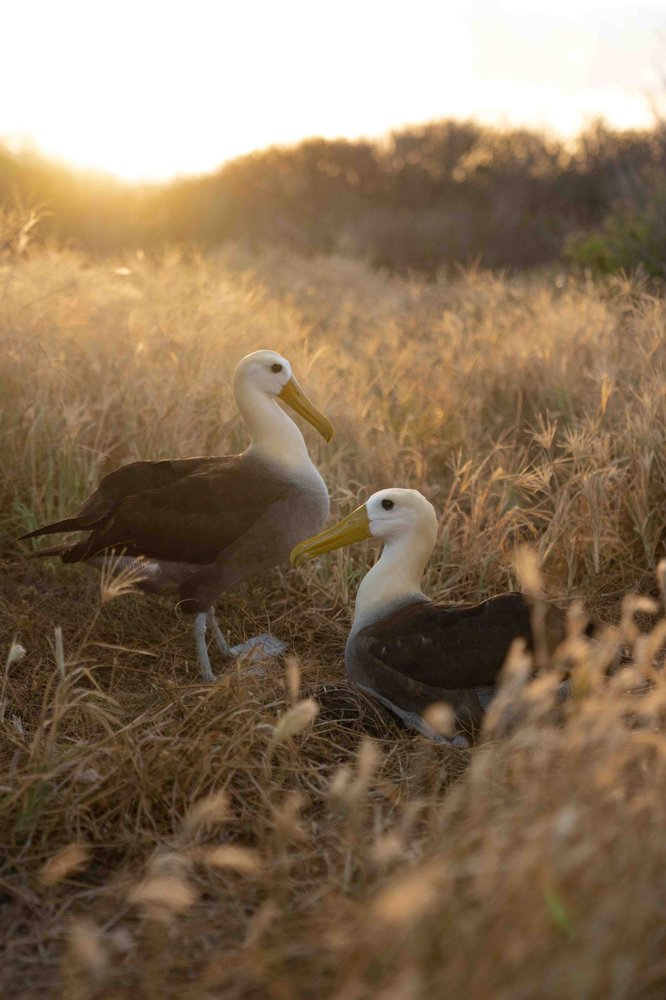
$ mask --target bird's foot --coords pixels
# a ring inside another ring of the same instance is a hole
[[[237,656],[245,658],[248,662],[248,666],[244,667],[242,672],[246,675],[263,676],[268,671],[260,664],[269,658],[282,655],[288,648],[286,643],[267,633],[263,633],[233,647],[232,650]]]
[[[253,657],[262,658],[273,656],[280,656],[287,650],[288,646],[285,642],[275,637],[268,633],[262,633],[232,647],[230,651],[234,656],[249,655]]]
[[[207,625],[210,625],[218,649],[227,662],[240,656],[246,657],[252,661],[250,672],[259,671],[258,661],[283,654],[288,649],[287,644],[268,633],[261,634],[230,648],[227,644],[211,609],[207,612],[195,615],[193,629],[202,683],[213,683],[216,678],[212,671],[206,641]]]

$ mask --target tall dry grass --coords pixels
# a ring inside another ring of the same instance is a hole
[[[659,609],[624,599],[634,589],[662,599],[654,569],[663,552],[665,482],[664,301],[636,282],[587,287],[560,276],[512,280],[474,271],[434,283],[388,277],[342,257],[305,261],[271,254],[251,260],[235,249],[210,260],[181,253],[95,264],[68,252],[28,249],[0,260],[2,568],[0,611],[5,666],[0,693],[3,775],[0,785],[2,996],[291,998],[572,997],[656,998],[664,995],[664,679],[653,663],[664,637],[661,624],[647,637],[635,627],[634,611]],[[473,600],[516,585],[515,552],[526,541],[538,552],[551,596],[580,599],[611,627],[594,660],[571,640],[575,695],[564,708],[553,708],[554,674],[530,686],[518,656],[480,747],[470,754],[434,746],[403,730],[343,682],[342,653],[355,586],[373,555],[364,549],[335,554],[299,573],[283,568],[229,596],[220,618],[234,639],[268,627],[289,641],[297,658],[257,671],[239,662],[211,688],[199,687],[189,633],[169,603],[123,594],[101,603],[98,578],[86,568],[24,562],[12,538],[39,522],[66,514],[108,469],[133,458],[232,452],[245,443],[230,394],[230,373],[240,355],[264,345],[286,353],[310,395],[334,420],[337,436],[328,448],[305,431],[339,514],[382,485],[421,488],[441,510],[441,538],[425,582],[432,595]],[[635,652],[635,663],[608,681],[604,667],[618,645]]]

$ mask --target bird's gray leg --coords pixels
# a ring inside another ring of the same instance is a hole
[[[220,628],[215,616],[215,610],[212,606],[207,613],[207,620],[215,640],[218,649],[224,659],[229,660],[233,659],[233,654],[230,649]]]
[[[210,683],[215,679],[211,669],[206,643],[206,625],[207,613],[203,612],[195,615],[193,629],[202,681]]]

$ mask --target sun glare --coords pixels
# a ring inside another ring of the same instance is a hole
[[[435,0],[415,0],[408,12],[402,3],[342,0],[334,8],[300,0],[287,0],[281,5],[253,0],[243,5],[196,0],[186,5],[120,0],[102,17],[99,7],[80,0],[65,0],[59,5],[29,0],[13,9],[10,18],[15,38],[30,38],[31,65],[27,70],[22,46],[6,46],[0,71],[0,85],[13,97],[0,112],[0,134],[19,144],[27,139],[43,152],[82,167],[101,169],[127,179],[156,179],[211,170],[228,158],[275,143],[294,143],[307,136],[374,136],[404,124],[444,117],[475,117],[486,122],[536,125],[572,134],[592,116],[602,115],[617,127],[648,125],[652,119],[648,95],[659,89],[657,61],[649,56],[660,26],[666,30],[666,16],[653,7],[629,3],[558,3],[556,14],[539,2],[463,2],[454,9]]]

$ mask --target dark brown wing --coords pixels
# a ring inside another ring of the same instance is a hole
[[[141,555],[159,559],[204,564],[213,562],[221,552],[247,532],[270,507],[288,494],[289,487],[243,455],[217,459],[207,459],[204,466],[194,467],[190,473],[181,476],[174,482],[126,496],[117,503],[110,514],[95,525],[84,549],[74,555],[74,560],[87,559],[109,548],[123,548],[129,555]]]
[[[61,521],[42,526],[22,536],[19,540],[55,533],[88,530],[109,517],[121,501],[125,498],[172,485],[197,473],[206,471],[228,461],[227,458],[196,457],[179,460],[139,461],[124,465],[103,477],[97,488],[79,507],[71,516]]]
[[[377,695],[410,725],[408,717],[421,715],[432,702],[444,701],[454,709],[458,733],[473,740],[479,732],[487,703],[514,638],[524,638],[530,648],[533,644],[529,605],[521,594],[508,593],[475,605],[440,605],[430,601],[417,601],[404,606],[362,629],[349,640],[346,655],[347,671],[352,681]],[[549,652],[561,643],[566,633],[566,614],[554,605],[546,604],[544,618],[544,639]]]
[[[485,711],[477,692],[493,687],[514,638],[523,637],[531,644],[530,614],[527,603],[521,594],[505,594],[476,605],[439,605],[428,600],[409,603],[362,629],[349,640],[346,655],[347,672],[352,682],[377,695],[402,718],[422,715],[428,706],[439,701],[447,702],[455,712],[458,733],[474,740],[480,728]]]
[[[354,657],[366,672],[379,664],[428,688],[447,690],[493,685],[515,638],[522,637],[531,645],[532,638],[529,607],[521,594],[510,593],[470,606],[441,605],[428,601],[410,603],[360,630],[353,642]]]

